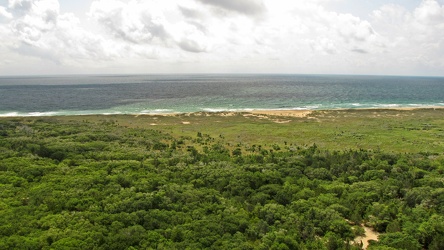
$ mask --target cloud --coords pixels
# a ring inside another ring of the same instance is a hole
[[[183,50],[189,52],[198,53],[210,51],[212,47],[212,38],[207,34],[206,27],[200,25],[192,22],[182,22],[176,24],[170,28],[172,34],[172,38],[179,47]]]
[[[46,60],[58,65],[80,69],[91,67],[102,67],[115,73],[115,68],[125,68],[130,71],[138,65],[140,71],[149,68],[144,66],[163,67],[171,72],[189,70],[229,72],[255,71],[262,72],[312,73],[384,72],[388,69],[398,72],[407,72],[415,68],[431,68],[437,71],[444,66],[444,7],[438,0],[424,0],[413,11],[394,4],[384,5],[374,11],[367,20],[348,13],[342,13],[328,8],[335,5],[337,0],[315,0],[299,1],[277,0],[162,0],[93,0],[85,18],[72,13],[61,13],[58,0],[9,0],[7,6],[0,6],[0,37],[0,52],[3,58],[2,63],[28,60],[35,64],[30,58]],[[0,72],[8,72],[2,65]]]
[[[423,0],[419,6],[411,12],[399,5],[385,5],[372,13],[372,22],[375,26],[385,38],[387,40],[386,61],[396,63],[398,67],[401,67],[406,69],[426,67],[438,71],[444,67],[444,37],[441,35],[444,34],[444,6],[435,0]]]
[[[26,12],[30,10],[34,1],[32,0],[9,0],[8,8],[14,11],[19,12]]]
[[[12,17],[12,14],[7,11],[6,8],[5,8],[1,6],[0,7],[0,22],[3,19],[12,19],[13,15]]]
[[[375,31],[373,29],[371,25],[368,21],[363,21],[358,18],[348,14],[345,15],[341,14],[336,18],[335,22],[337,31],[342,38],[347,42],[353,41],[360,42],[364,42],[368,40],[375,35]]]
[[[366,50],[362,49],[353,49],[350,51],[362,54],[367,54],[368,52]]]
[[[20,13],[19,18],[14,19],[11,24],[13,30],[22,41],[31,45],[36,45],[44,34],[50,32],[56,28],[59,11],[59,6],[58,1],[54,0],[26,1],[15,0],[10,3],[12,10]]]
[[[422,24],[427,25],[436,25],[443,26],[444,18],[444,6],[440,5],[437,1],[433,0],[424,0],[421,4],[416,10],[415,8],[414,14],[413,14],[416,20]]]
[[[197,53],[204,52],[206,51],[206,47],[201,44],[198,43],[198,41],[191,39],[184,39],[178,42],[179,47],[186,51],[191,52]]]
[[[221,10],[243,14],[249,16],[258,16],[263,14],[266,10],[264,5],[261,0],[241,0],[243,1],[235,0],[197,0],[197,1],[207,5],[215,7],[220,10]]]
[[[184,17],[192,19],[201,19],[205,16],[204,13],[200,12],[200,11],[195,9],[189,8],[182,6],[178,6],[179,10]]]
[[[283,0],[245,1],[226,0],[222,1],[184,0],[179,2],[172,0],[165,0],[164,2],[135,0],[128,1],[112,0],[97,0],[92,2],[88,15],[98,26],[93,32],[85,28],[77,17],[68,13],[60,13],[58,2],[54,0],[15,0],[10,2],[9,7],[15,18],[11,25],[13,32],[18,40],[24,43],[14,49],[19,53],[52,60],[60,64],[71,64],[82,63],[86,60],[96,61],[117,60],[121,58],[142,58],[153,59],[165,62],[177,60],[194,62],[198,60],[206,60],[222,62],[231,65],[254,60],[256,64],[265,63],[270,60],[284,62],[288,60],[294,62],[295,58],[309,57],[313,54],[328,55],[347,53],[354,50],[372,52],[377,36],[370,23],[348,14],[341,14],[326,10],[319,1],[311,1],[292,3]],[[209,9],[234,14],[221,16],[207,13]],[[262,16],[259,22],[257,16]]]
[[[92,3],[89,15],[95,20],[116,38],[122,41],[144,46],[151,49],[156,48],[164,51],[164,54],[172,54],[176,47],[186,52],[198,53],[205,52],[211,49],[211,38],[208,33],[205,25],[197,20],[204,17],[198,6],[187,7],[170,5],[171,6],[161,5],[155,1],[143,1],[135,0],[128,2],[124,2],[116,0],[111,1],[100,0]],[[180,13],[190,20],[175,20]],[[170,13],[169,17],[164,13]]]
[[[115,38],[122,39],[134,43],[151,43],[156,42],[161,43],[169,38],[169,35],[166,29],[166,21],[161,9],[158,9],[154,3],[150,1],[131,1],[127,3],[114,0],[99,0],[92,3],[90,11],[90,16],[96,20],[110,31]]]
[[[336,48],[335,43],[333,40],[326,38],[322,38],[315,40],[311,41],[310,45],[313,50],[328,54],[334,54],[338,53],[338,49]]]
[[[365,51],[369,53],[380,53],[381,49],[384,45],[384,40],[374,29],[371,23],[366,20],[362,20],[358,17],[345,13],[338,13],[327,9],[318,1],[306,1],[308,2],[293,5],[287,9],[277,9],[273,16],[277,16],[281,20],[274,26],[282,25],[282,23],[288,23],[283,26],[286,30],[281,29],[279,33],[287,37],[294,37],[294,40],[307,44],[313,52],[322,55],[346,54],[355,50]],[[294,53],[300,53],[298,50]]]
[[[58,1],[54,0],[35,0],[31,1],[17,0],[9,1],[8,7],[14,18],[10,21],[8,25],[3,27],[5,32],[9,34],[9,43],[5,45],[9,50],[21,55],[35,57],[54,62],[55,64],[82,65],[85,60],[103,60],[115,56],[114,51],[118,50],[118,46],[113,46],[114,50],[108,49],[106,41],[100,37],[80,27],[80,21],[77,17],[70,13],[60,14],[60,9]]]

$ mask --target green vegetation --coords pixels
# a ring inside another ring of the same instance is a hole
[[[185,136],[195,137],[197,133],[204,133],[216,138],[224,138],[224,141],[233,145],[241,144],[246,146],[250,145],[268,145],[277,144],[283,146],[287,143],[306,147],[315,144],[324,149],[333,150],[355,149],[380,150],[389,153],[439,153],[444,152],[444,109],[402,110],[373,110],[348,110],[316,111],[304,118],[271,116],[247,115],[240,113],[236,114],[220,113],[219,115],[202,113],[188,115],[168,116],[140,116],[136,119],[132,116],[104,116],[74,117],[80,120],[86,119],[98,122],[104,119],[129,128],[147,128],[161,130],[176,137]],[[72,120],[73,117],[66,117],[65,120]]]
[[[306,118],[247,116],[238,113],[231,116],[198,114],[171,116],[91,116],[36,118],[0,118],[0,249],[326,249],[362,249],[353,239],[362,233],[361,222],[381,233],[378,242],[371,242],[369,249],[441,249],[444,245],[444,157],[443,153],[444,110],[390,111],[363,110],[359,111],[318,111]]]

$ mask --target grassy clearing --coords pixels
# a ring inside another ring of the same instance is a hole
[[[86,120],[92,122],[112,122],[119,126],[146,128],[154,129],[169,133],[175,137],[188,136],[195,137],[197,133],[207,134],[215,138],[223,138],[230,147],[235,147],[239,144],[244,145],[271,145],[276,144],[280,146],[290,145],[301,146],[316,144],[322,148],[334,150],[353,149],[359,149],[380,150],[388,152],[429,153],[440,153],[444,151],[444,109],[388,110],[341,110],[315,111],[306,117],[288,117],[268,115],[253,115],[246,113],[206,113],[184,114],[172,116],[162,116],[142,115],[138,116],[124,115],[95,116],[55,117],[47,119],[72,120]]]

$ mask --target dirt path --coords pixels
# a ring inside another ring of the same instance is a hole
[[[363,225],[360,225],[364,228],[365,232],[365,235],[363,236],[359,236],[354,239],[354,243],[355,242],[359,244],[361,241],[363,244],[363,249],[367,249],[367,248],[369,244],[368,240],[373,240],[377,241],[378,239],[379,233],[375,232],[372,228],[367,227]]]

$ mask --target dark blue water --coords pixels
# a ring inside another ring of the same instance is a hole
[[[216,111],[238,111],[260,109],[324,109],[349,108],[419,107],[444,106],[444,77],[356,76],[320,75],[119,75],[117,76],[60,76],[38,77],[0,77],[0,116],[58,115],[105,114],[129,114]]]

